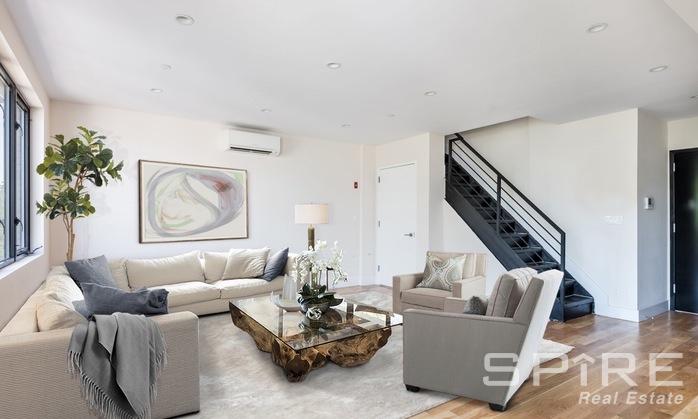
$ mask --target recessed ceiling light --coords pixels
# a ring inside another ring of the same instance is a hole
[[[343,128],[347,128],[351,127],[351,124],[345,123],[346,124],[342,124],[341,127]]]
[[[698,97],[698,95],[694,95],[689,97],[691,98],[689,99],[697,99]]]
[[[179,24],[185,25],[190,26],[188,25],[193,25],[195,21],[194,18],[188,15],[181,14],[176,16],[175,19]]]
[[[168,64],[163,64],[160,66],[161,70],[168,71],[172,69],[172,66]]]
[[[327,63],[326,66],[327,68],[335,70],[341,68],[342,64],[337,62],[329,62],[331,63]]]
[[[392,113],[390,113],[386,115],[388,118],[392,118],[396,117],[396,114]]]
[[[587,32],[590,33],[596,33],[601,32],[608,28],[608,24],[606,23],[597,23],[587,28]]]
[[[267,108],[262,108],[264,109],[259,110],[264,113],[268,113],[272,112],[272,110]]]
[[[649,72],[655,73],[664,71],[668,69],[670,67],[667,65],[662,65],[660,66],[654,67],[649,69]]]
[[[151,88],[150,91],[152,93],[162,93],[163,91],[163,89],[159,88]]]
[[[426,96],[433,96],[437,95],[437,92],[435,91],[427,91],[423,94]]]

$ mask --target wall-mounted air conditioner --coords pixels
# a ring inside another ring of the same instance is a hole
[[[269,155],[278,156],[281,150],[281,138],[278,136],[229,129],[229,149],[234,151],[245,152]]]

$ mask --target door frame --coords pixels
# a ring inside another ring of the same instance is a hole
[[[674,168],[675,158],[676,155],[688,152],[698,152],[698,147],[693,148],[689,148],[673,150],[669,150],[669,205],[669,221],[668,225],[670,249],[669,261],[670,273],[669,277],[670,281],[669,285],[670,287],[670,310],[675,311],[675,263],[675,234],[673,227],[675,220],[675,172]]]
[[[419,172],[419,166],[417,161],[408,161],[376,167],[375,178],[375,221],[374,228],[375,232],[374,239],[375,256],[373,269],[376,269],[375,274],[375,282],[378,283],[378,276],[377,267],[380,265],[378,249],[378,240],[379,228],[378,224],[379,220],[378,213],[378,186],[381,171],[384,170],[413,165],[415,169],[415,189],[417,201],[419,198],[419,190],[418,186]],[[417,202],[417,211],[415,214],[415,223],[416,221],[415,229],[416,231],[419,224],[418,213],[418,200]],[[419,232],[415,231],[415,235]]]

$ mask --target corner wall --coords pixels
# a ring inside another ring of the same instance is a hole
[[[640,109],[638,121],[638,225],[637,257],[638,263],[638,306],[640,319],[648,318],[665,311],[669,308],[668,254],[669,204],[669,195],[668,140],[667,123]],[[644,197],[651,197],[654,201],[654,209],[644,209]]]

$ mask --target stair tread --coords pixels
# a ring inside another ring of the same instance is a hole
[[[521,253],[536,252],[541,251],[544,249],[542,247],[538,246],[525,246],[527,247],[516,248],[512,248],[513,251],[517,253]]]
[[[594,302],[593,297],[583,295],[576,294],[566,295],[564,301],[564,307],[573,307],[584,304],[590,304]]]

